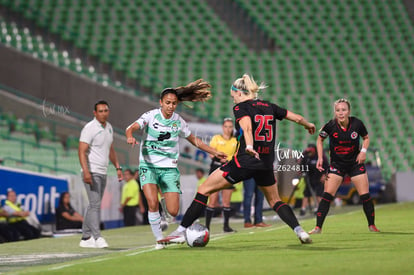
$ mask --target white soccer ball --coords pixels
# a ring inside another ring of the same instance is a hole
[[[206,226],[196,223],[187,228],[185,232],[185,236],[187,244],[191,247],[202,247],[206,246],[209,241],[210,236],[209,231]]]

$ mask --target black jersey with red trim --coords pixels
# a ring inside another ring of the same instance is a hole
[[[360,137],[365,137],[368,133],[366,128],[362,121],[355,117],[349,117],[349,124],[347,129],[343,129],[338,123],[335,119],[331,120],[323,126],[320,131],[319,136],[323,138],[329,137],[330,155],[331,163],[335,163],[341,165],[351,165],[355,164],[358,155],[360,151]]]
[[[286,117],[288,111],[287,110],[267,101],[259,100],[249,100],[240,103],[234,106],[233,110],[236,122],[235,126],[238,134],[238,148],[236,153],[233,158],[238,166],[253,169],[273,169],[273,164],[275,156],[275,151],[276,121],[281,120]],[[254,143],[253,146],[260,156],[260,161],[245,152],[246,144],[243,133],[239,123],[240,119],[246,116],[250,118],[252,125],[252,131]]]

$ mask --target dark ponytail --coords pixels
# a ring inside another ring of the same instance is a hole
[[[207,82],[202,79],[199,79],[184,86],[182,86],[175,88],[167,88],[162,91],[161,95],[161,99],[167,94],[171,93],[176,95],[180,102],[187,101],[195,102],[198,101],[202,102],[206,101],[211,98],[211,93],[210,91],[211,85]]]

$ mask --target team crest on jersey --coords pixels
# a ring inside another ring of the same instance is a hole
[[[356,133],[355,131],[351,133],[351,137],[352,139],[356,139],[358,137],[358,133]]]
[[[175,123],[173,123],[171,127],[171,129],[173,132],[177,132],[178,130],[178,125]]]

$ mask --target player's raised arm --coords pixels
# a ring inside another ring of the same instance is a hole
[[[287,119],[303,126],[310,134],[314,134],[316,130],[316,128],[314,124],[309,122],[302,116],[298,114],[288,111],[286,118]]]

